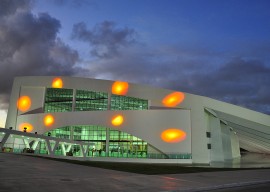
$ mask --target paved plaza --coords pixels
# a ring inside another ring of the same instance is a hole
[[[72,191],[206,191],[231,187],[256,185],[261,184],[270,184],[270,169],[233,171],[200,173],[178,174],[154,175],[147,175],[123,172],[92,167],[34,157],[8,153],[0,153],[0,192],[13,192],[17,191],[24,192],[38,191],[43,192],[58,192],[63,191],[67,192]]]

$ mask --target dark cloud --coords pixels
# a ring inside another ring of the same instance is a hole
[[[8,95],[11,88],[14,76],[31,75],[77,75],[116,80],[116,79],[130,82],[148,84],[205,96],[213,98],[270,114],[270,83],[269,52],[269,46],[245,46],[255,48],[247,50],[243,48],[234,53],[226,54],[220,53],[206,49],[195,48],[182,45],[150,47],[137,41],[137,34],[135,30],[127,27],[118,27],[114,22],[106,21],[97,24],[92,28],[88,29],[84,22],[73,25],[72,38],[89,44],[91,62],[81,59],[80,66],[85,66],[84,71],[76,65],[79,59],[78,53],[56,36],[61,27],[61,23],[56,19],[45,13],[33,15],[31,11],[32,0],[1,0],[0,5],[0,81],[5,83],[0,83],[0,108],[7,109]],[[60,6],[66,4],[72,5],[72,1],[53,0]]]
[[[270,68],[265,64],[258,60],[246,60],[238,58],[232,60],[221,67],[208,73],[202,73],[196,72],[190,77],[192,82],[192,86],[188,87],[182,86],[176,82],[173,83],[176,88],[182,88],[189,91],[189,92],[202,95],[207,96],[235,104],[266,113],[270,114],[270,98],[266,95],[270,95]]]
[[[64,6],[68,5],[72,7],[72,8],[76,7],[74,8],[79,8],[79,7],[91,5],[95,4],[94,0],[49,0],[52,2],[56,5],[59,6]]]
[[[78,53],[72,49],[58,38],[57,39],[57,34],[61,27],[60,22],[46,13],[42,13],[38,15],[33,15],[29,9],[31,1],[22,1],[0,1],[0,7],[9,7],[4,16],[0,18],[0,68],[1,66],[0,75],[0,81],[5,83],[0,83],[0,90],[1,102],[6,101],[11,88],[13,80],[15,76],[40,75],[72,75],[81,70],[75,65],[78,60]]]
[[[0,16],[3,16],[13,14],[17,11],[20,10],[28,10],[30,9],[33,2],[33,0],[1,0],[0,3]]]
[[[256,59],[236,58],[232,59],[214,52],[196,48],[170,47],[165,46],[157,48],[151,48],[138,43],[118,48],[119,54],[109,59],[103,58],[98,59],[89,63],[89,67],[90,75],[97,78],[116,79],[138,83],[150,84],[155,86],[167,88],[205,96],[246,107],[255,110],[270,114],[270,89],[270,69],[263,61]]]
[[[100,58],[111,58],[116,56],[119,54],[118,50],[123,47],[129,46],[131,44],[135,42],[135,31],[132,29],[126,27],[124,28],[116,28],[116,24],[113,22],[109,21],[105,21],[101,23],[96,25],[92,30],[88,30],[85,23],[81,22],[74,25],[73,30],[73,37],[74,39],[78,39],[90,43],[88,44],[92,47],[91,54]]]
[[[8,107],[9,103],[9,99],[6,94],[0,94],[0,109],[2,109],[7,112]]]

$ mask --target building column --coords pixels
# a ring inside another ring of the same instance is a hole
[[[76,103],[76,94],[77,90],[75,88],[73,91],[72,105],[72,111],[75,111]]]
[[[30,150],[30,146],[29,143],[27,139],[23,139],[24,145],[25,143],[26,148],[29,148]]]
[[[65,144],[63,143],[60,144],[61,147],[63,156],[66,156],[66,153]]]
[[[70,152],[72,145],[73,144],[69,144],[66,150],[66,152]]]
[[[70,140],[74,140],[74,127],[72,126],[70,126]]]
[[[109,154],[109,146],[110,132],[109,128],[106,128],[106,155],[108,158]],[[111,110],[111,93],[109,93],[108,96],[108,110]]]
[[[34,150],[35,150],[39,142],[39,140],[35,140],[31,148]]]
[[[0,143],[0,149],[1,151],[4,146],[7,140],[10,135],[10,133],[5,133],[5,134],[2,139]]]

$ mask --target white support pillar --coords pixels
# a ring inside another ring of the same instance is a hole
[[[48,155],[53,155],[52,149],[49,139],[45,139],[45,141],[46,147],[48,151]]]
[[[89,150],[90,145],[88,144],[86,145],[82,145],[83,151],[83,155],[85,158]]]
[[[81,156],[85,157],[86,155],[85,156],[85,151],[82,144],[78,145],[80,146],[80,149],[81,153],[80,151]]]
[[[106,154],[107,158],[109,155],[109,142],[110,134],[110,130],[109,129],[111,128],[106,128]]]
[[[27,139],[23,139],[24,145],[25,143],[26,148],[29,148],[30,149],[29,141]]]
[[[211,140],[210,138],[211,144],[211,161],[215,162],[223,162],[224,160],[224,153],[222,137],[222,133],[221,129],[220,120],[212,115],[209,115],[209,124],[211,132]]]
[[[65,148],[65,144],[63,143],[59,144],[61,145],[62,153],[65,157],[66,156],[66,152],[67,152]]]
[[[58,147],[59,143],[59,141],[55,141],[51,139],[52,140],[47,139],[45,140],[46,142],[48,151],[50,156],[54,156],[56,148]],[[54,142],[56,143],[53,143]]]
[[[223,148],[224,158],[225,160],[229,160],[233,159],[232,155],[232,151],[231,138],[230,129],[228,125],[223,123],[222,120],[220,124],[221,128],[222,140]]]
[[[85,157],[85,154],[84,150],[83,145],[80,144],[79,147],[80,145],[80,155],[84,157]]]
[[[109,144],[110,132],[109,128],[106,128],[106,151],[105,151],[107,158],[109,155]],[[108,97],[108,110],[111,110],[111,95],[109,92]]]
[[[237,132],[235,132],[232,130],[230,130],[231,140],[232,156],[232,158],[237,158],[241,157],[239,143],[239,139],[236,133]]]
[[[70,140],[74,140],[74,127],[72,126],[70,126]]]
[[[54,155],[57,148],[59,145],[59,141],[56,141],[53,149],[52,150]]]
[[[73,92],[72,105],[72,111],[75,111],[76,103],[76,91],[78,90],[74,89]]]
[[[35,140],[32,146],[32,149],[35,150],[38,145],[39,141],[40,140]]]
[[[66,152],[69,152],[71,150],[72,144],[69,144],[66,150]]]
[[[4,146],[6,142],[10,135],[10,133],[5,133],[4,137],[3,137],[1,142],[0,143],[0,149],[1,151]]]

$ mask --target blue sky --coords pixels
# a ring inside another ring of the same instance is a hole
[[[139,33],[143,41],[156,44],[172,44],[185,43],[208,47],[215,49],[218,47],[220,51],[222,51],[230,48],[232,43],[241,43],[245,41],[251,41],[260,43],[269,39],[270,26],[269,25],[269,8],[270,4],[269,1],[257,0],[228,0],[224,1],[218,0],[172,0],[168,1],[162,0],[147,0],[139,1],[113,0],[104,1],[82,1],[81,5],[74,6],[74,2],[66,1],[70,3],[52,3],[58,1],[38,1],[33,9],[34,13],[47,12],[52,16],[60,20],[62,25],[60,36],[67,40],[69,40],[73,24],[83,21],[90,27],[105,20],[114,21],[120,26],[125,26],[133,28]]]
[[[0,122],[4,122],[13,77],[24,75],[63,75],[80,76],[93,78],[116,79],[137,83],[148,84],[161,87],[173,89],[210,97],[242,106],[265,113],[270,115],[270,10],[270,1],[266,0],[138,0],[65,0],[2,0],[0,4],[0,44],[3,45],[0,50],[1,81],[9,82],[5,85],[0,86]],[[53,72],[51,68],[57,68]]]

